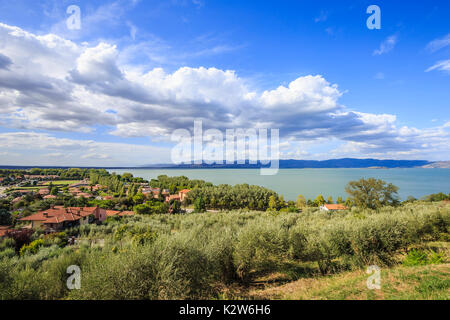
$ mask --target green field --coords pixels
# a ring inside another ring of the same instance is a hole
[[[61,180],[59,181],[51,181],[52,184],[55,185],[69,185],[77,183],[79,183],[82,181],[78,180]],[[43,185],[48,185],[51,183],[49,182],[47,182]]]

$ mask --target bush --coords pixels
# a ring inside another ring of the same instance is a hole
[[[422,250],[418,249],[413,249],[408,252],[408,254],[403,261],[403,265],[408,266],[415,266],[431,264],[438,264],[443,263],[444,259],[444,254],[435,252],[432,250],[428,253]]]
[[[28,245],[24,245],[20,250],[20,256],[22,256],[28,253],[31,254],[36,254],[38,251],[40,247],[44,245],[44,240],[40,239],[32,242]]]
[[[238,236],[235,251],[235,262],[237,269],[237,273],[240,279],[245,283],[249,282],[253,272],[257,273],[263,271],[271,270],[275,268],[281,260],[287,256],[288,246],[287,232],[279,229],[280,228],[268,222],[263,223],[260,221],[251,223],[244,227]]]

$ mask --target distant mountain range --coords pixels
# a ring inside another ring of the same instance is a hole
[[[343,159],[333,159],[320,161],[316,160],[279,160],[279,168],[284,169],[321,168],[409,168],[431,166],[437,163],[424,160],[389,160],[345,158]],[[187,164],[175,165],[169,164],[147,165],[142,168],[165,168],[188,169],[228,169],[232,168],[239,169],[269,167],[269,165],[254,164],[250,164],[247,162],[244,164],[239,164],[236,162],[233,164],[213,164],[213,165],[204,163],[202,164]]]
[[[324,168],[372,168],[376,169],[380,168],[414,168],[418,167],[425,168],[450,168],[450,161],[444,161],[434,162],[423,160],[389,160],[367,159],[343,158],[345,159],[333,159],[320,161],[316,160],[279,160],[279,168],[284,169]],[[269,167],[269,165],[253,164],[239,164],[236,162],[233,164],[211,165],[204,163],[199,165],[195,164],[183,164],[179,165],[169,164],[151,164],[142,166],[116,167],[78,167],[81,168],[93,168],[116,169],[141,169],[145,168],[150,169],[253,169],[258,169],[264,167]],[[0,166],[0,168],[7,169],[18,169],[45,168],[72,168],[77,166],[67,167],[69,166],[40,166]]]

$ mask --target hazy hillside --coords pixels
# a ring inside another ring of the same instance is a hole
[[[434,162],[423,166],[423,168],[450,168],[450,161],[442,161],[438,162]]]

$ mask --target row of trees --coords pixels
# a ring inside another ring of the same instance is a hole
[[[34,168],[29,170],[23,169],[0,169],[0,177],[16,176],[31,175],[56,175],[60,177],[60,179],[73,179],[75,180],[88,178],[93,171],[99,174],[109,174],[105,169],[98,169],[76,168],[65,169],[49,168]]]
[[[201,180],[191,180],[185,176],[173,177],[169,177],[166,175],[161,175],[156,179],[152,179],[149,184],[152,188],[168,189],[171,194],[175,194],[179,191],[185,189],[192,189],[197,188],[212,187],[213,185],[212,183]]]
[[[318,196],[313,200],[310,199],[306,200],[306,199],[303,195],[299,195],[297,198],[295,205],[299,209],[307,207],[319,207],[324,205],[325,204],[334,204],[335,202],[331,196],[328,197],[326,201],[322,194]],[[344,201],[342,197],[338,197],[336,201],[337,204],[343,204],[349,207],[353,205],[352,199],[348,198]]]
[[[187,194],[187,203],[190,204],[195,203],[195,201],[199,201],[203,202],[203,207],[209,209],[231,210],[244,208],[252,210],[259,210],[264,211],[269,208],[269,201],[271,196],[278,198],[277,192],[258,186],[244,184],[232,186],[228,185],[208,186],[201,188],[194,188]]]
[[[198,188],[191,191],[188,195],[188,202],[194,204],[196,211],[200,211],[207,209],[227,209],[225,210],[244,208],[252,210],[287,210],[291,211],[308,207],[319,207],[325,204],[333,204],[334,200],[331,196],[326,200],[321,194],[314,200],[308,199],[307,201],[304,196],[299,195],[295,203],[292,201],[286,202],[282,196],[278,196],[275,192],[261,187],[244,184],[232,187],[228,185]],[[398,187],[384,181],[372,178],[349,182],[346,188],[349,197],[344,201],[342,197],[337,198],[337,204],[344,204],[349,207],[354,205],[362,208],[377,209],[383,206],[395,206],[401,203],[398,198]],[[441,195],[437,195],[433,197],[439,199],[446,198]]]

